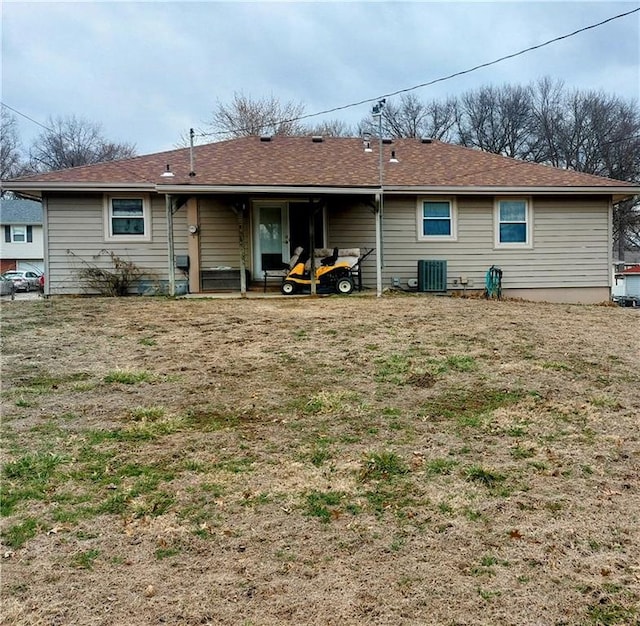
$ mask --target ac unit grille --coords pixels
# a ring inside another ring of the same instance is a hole
[[[446,292],[447,288],[447,260],[418,260],[418,292]]]

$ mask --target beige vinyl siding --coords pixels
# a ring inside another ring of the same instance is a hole
[[[83,293],[87,291],[78,280],[77,271],[88,264],[106,268],[112,267],[107,251],[132,261],[146,272],[150,280],[168,281],[167,235],[165,201],[164,196],[151,196],[151,216],[152,238],[150,242],[126,242],[104,241],[104,202],[102,194],[84,194],[70,196],[52,195],[47,197],[47,233],[49,250],[48,267],[49,291],[50,295]],[[176,255],[187,253],[187,239],[188,235],[185,209],[181,208],[174,215],[174,246]],[[176,279],[183,279],[181,272],[176,271]]]
[[[468,289],[483,289],[486,270],[494,264],[502,268],[504,289],[607,288],[610,282],[611,217],[609,197],[569,198],[543,197],[533,198],[533,248],[496,249],[494,238],[494,198],[489,196],[461,196],[457,198],[457,241],[418,241],[417,199],[413,196],[387,196],[384,200],[383,234],[384,248],[383,287],[390,287],[392,277],[400,278],[402,287],[417,276],[417,264],[420,259],[447,260],[449,289],[460,288],[459,279],[465,275],[469,280]],[[46,199],[46,233],[49,248],[48,267],[50,294],[84,293],[76,272],[86,263],[110,267],[110,260],[102,251],[106,250],[132,260],[155,279],[166,281],[168,276],[165,197],[151,195],[152,242],[124,242],[104,241],[104,195],[96,194],[50,194]],[[201,269],[224,266],[237,268],[240,264],[238,219],[229,206],[214,198],[199,198],[198,205]],[[334,197],[327,202],[327,248],[361,248],[362,252],[376,247],[374,210],[370,204],[347,197]],[[185,206],[174,214],[175,254],[187,254],[189,238]],[[376,283],[376,254],[375,250],[363,264],[363,283],[373,289]],[[252,239],[247,217],[246,245],[248,266]],[[183,279],[182,272],[176,271],[176,278]]]
[[[214,199],[203,198],[199,200],[201,271],[217,267],[231,267],[236,268],[240,267],[239,232],[238,218],[230,207]],[[251,240],[248,222],[247,224],[246,240],[247,252],[250,248]],[[244,219],[248,221],[248,216]]]
[[[504,270],[503,283],[505,288],[535,288],[608,287],[610,282],[609,255],[611,244],[609,232],[609,200],[569,200],[540,198],[533,200],[533,250],[494,251],[496,262]]]
[[[327,212],[327,231],[326,248],[348,248],[359,247],[363,255],[367,250],[376,248],[375,229],[375,217],[372,206],[363,203],[351,204],[347,201],[343,202],[332,201],[329,205]],[[376,251],[374,250],[363,263],[363,286],[368,287],[376,287]]]
[[[498,265],[503,271],[503,285],[505,289],[592,287],[607,287],[609,283],[609,250],[611,245],[608,198],[533,198],[533,248],[501,249],[494,247],[494,197],[457,197],[458,219],[457,241],[429,242],[418,241],[417,199],[410,196],[386,196],[384,204],[383,233],[384,250],[383,287],[390,287],[392,277],[400,278],[402,286],[406,287],[408,279],[417,277],[417,263],[419,259],[447,260],[448,289],[462,288],[458,281],[464,275],[470,280],[468,288],[483,289],[486,272],[491,265]],[[375,247],[375,219],[371,207],[361,205],[354,207],[337,207],[329,213],[329,247]],[[375,253],[364,263],[363,272],[365,286],[375,287]]]

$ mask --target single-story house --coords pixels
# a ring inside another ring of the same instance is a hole
[[[2,234],[0,242],[0,273],[13,270],[33,271],[41,275],[44,269],[43,211],[41,202],[32,200],[0,198],[0,228]]]
[[[362,254],[373,249],[361,268],[362,284],[380,294],[389,286],[426,291],[482,290],[489,267],[501,268],[503,295],[536,300],[591,303],[609,300],[612,280],[612,206],[617,202],[640,193],[639,185],[517,160],[430,139],[376,139],[275,136],[251,136],[110,162],[29,176],[3,183],[9,189],[41,200],[44,208],[45,258],[49,294],[77,294],[85,291],[77,272],[85,264],[109,264],[111,253],[131,261],[146,271],[151,283],[179,292],[201,293],[221,287],[240,291],[262,288],[265,272],[284,266],[296,248],[359,249]]]

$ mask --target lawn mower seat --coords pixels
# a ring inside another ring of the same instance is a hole
[[[331,255],[323,258],[321,260],[321,265],[324,266],[330,266],[335,265],[336,261],[338,257],[338,249],[339,248],[335,247]]]

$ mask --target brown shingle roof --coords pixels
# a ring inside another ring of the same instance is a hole
[[[379,183],[379,162],[378,141],[372,141],[373,152],[364,153],[362,140],[357,138],[326,138],[322,141],[313,141],[311,137],[274,136],[269,142],[257,137],[247,137],[194,147],[195,177],[189,177],[190,157],[188,148],[24,177],[20,182],[123,184],[194,184],[198,185],[360,187],[376,187]],[[517,160],[472,149],[436,141],[425,143],[415,139],[394,139],[392,145],[383,145],[384,165],[384,185],[390,187],[432,186],[455,187],[619,187],[633,184]],[[160,176],[168,163],[176,177],[165,179]],[[387,163],[392,149],[396,152],[399,163]]]

